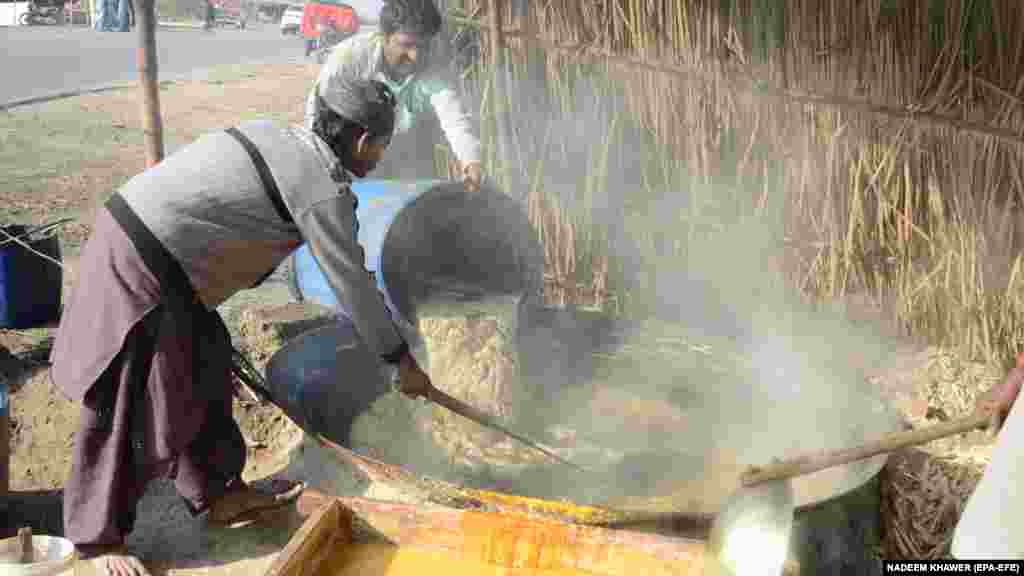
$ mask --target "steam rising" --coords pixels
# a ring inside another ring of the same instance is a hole
[[[656,496],[674,484],[707,475],[709,458],[722,457],[736,465],[754,465],[810,451],[854,446],[894,430],[896,419],[866,378],[867,371],[888,362],[889,346],[880,329],[848,322],[839,309],[811,308],[783,279],[780,263],[784,257],[781,226],[743,221],[739,207],[722,202],[711,211],[694,199],[714,199],[718,192],[688,183],[628,219],[628,233],[621,233],[627,221],[624,205],[654,170],[643,159],[643,134],[624,131],[607,164],[611,193],[596,198],[595,223],[613,229],[613,250],[627,264],[627,286],[652,313],[649,321],[613,322],[591,314],[526,310],[519,324],[523,383],[534,396],[517,408],[512,425],[535,437],[552,442],[561,431],[576,438],[562,455],[603,471],[600,478],[588,478],[558,465],[512,472],[482,465],[473,471],[456,466],[413,424],[430,410],[426,405],[390,393],[356,421],[351,437],[355,446],[372,446],[375,453],[424,475],[434,475],[487,488],[500,481],[522,494],[587,502],[609,501],[628,496]],[[609,127],[620,111],[618,102],[584,101],[581,95],[577,114],[551,130],[568,133],[577,153],[611,137]],[[540,180],[567,201],[591,180],[592,161],[567,162],[550,145],[525,152],[527,164],[546,167]],[[819,473],[819,486],[797,491],[797,498],[817,500],[853,488],[867,480],[865,465],[854,465],[840,475]],[[682,228],[706,232],[690,235],[682,249],[653,249],[645,231]],[[645,406],[662,406],[658,417],[642,414]],[[516,125],[529,125],[529,118],[516,118]],[[471,238],[457,244],[472,250]],[[722,476],[721,482],[735,482],[735,477]],[[453,261],[467,254],[452,254]]]
[[[552,442],[559,431],[568,431],[575,439],[561,455],[599,472],[592,477],[555,464],[514,469],[481,463],[469,468],[450,461],[416,424],[429,417],[430,406],[391,393],[355,422],[353,444],[371,447],[384,460],[404,465],[419,473],[481,488],[496,488],[531,496],[571,500],[581,503],[613,503],[625,498],[666,495],[676,483],[699,481],[706,474],[723,474],[711,482],[734,484],[740,465],[766,464],[775,458],[856,445],[891,431],[895,425],[894,414],[878,400],[865,371],[886,362],[887,343],[873,328],[853,325],[835,311],[813,309],[789,295],[778,271],[768,263],[766,239],[749,230],[732,232],[729,243],[718,241],[692,246],[688,261],[665,261],[676,272],[659,274],[656,307],[660,320],[615,323],[595,314],[524,310],[519,341],[522,383],[534,396],[517,407],[510,425],[542,441]],[[797,493],[797,504],[817,501],[857,487],[878,469],[861,463],[843,471],[826,471],[813,475]],[[419,348],[421,363],[430,363]],[[714,459],[723,461],[715,473]],[[704,502],[711,511],[717,504]]]

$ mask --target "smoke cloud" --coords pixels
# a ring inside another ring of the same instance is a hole
[[[841,309],[804,303],[784,274],[785,249],[782,222],[744,220],[744,202],[724,201],[736,191],[715,190],[668,173],[681,167],[656,158],[645,130],[632,125],[619,96],[602,84],[578,81],[568,116],[518,106],[512,122],[521,133],[543,125],[545,132],[517,149],[516,158],[534,182],[566,204],[584,202],[591,206],[589,225],[608,231],[614,259],[623,263],[624,286],[634,310],[648,310],[647,319],[615,320],[582,311],[524,310],[518,327],[522,385],[530,391],[508,424],[560,447],[562,454],[596,471],[590,478],[554,464],[511,473],[484,466],[474,471],[456,467],[415,424],[430,408],[392,394],[381,399],[380,407],[357,420],[353,440],[424,475],[435,475],[484,487],[499,480],[521,494],[588,502],[610,501],[629,496],[653,496],[670,491],[673,484],[700,480],[719,459],[732,470],[810,451],[851,447],[895,430],[896,417],[867,380],[868,371],[888,362],[891,348],[880,327],[848,322]],[[825,498],[866,481],[863,465],[820,476],[823,487],[803,491],[804,497]],[[516,93],[537,89],[519,84]],[[770,190],[771,197],[780,197],[784,190]]]

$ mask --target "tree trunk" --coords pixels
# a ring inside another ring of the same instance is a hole
[[[136,62],[140,84],[140,93],[142,97],[142,119],[147,167],[153,166],[162,160],[164,153],[162,135],[162,124],[160,114],[157,58],[155,36],[156,25],[155,16],[155,0],[138,0],[136,17],[139,34],[139,44],[137,48]]]

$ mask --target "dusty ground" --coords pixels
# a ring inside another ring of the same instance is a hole
[[[119,184],[142,169],[144,162],[137,96],[134,90],[81,97],[0,113],[0,205],[5,207],[0,219],[4,223],[40,224],[67,215],[78,219],[60,231],[67,259],[66,290],[75,286],[74,258],[87,235],[94,210]],[[0,331],[0,371],[12,380],[11,486],[21,501],[31,501],[33,507],[13,506],[8,514],[8,532],[23,520],[48,533],[60,533],[59,489],[68,472],[70,448],[78,411],[52,386],[46,374],[49,330],[25,331]],[[266,116],[298,122],[301,117],[304,96],[315,74],[315,66],[298,64],[256,68],[241,67],[219,71],[204,79],[160,89],[167,152],[206,131],[227,127],[244,119]],[[167,482],[156,482],[140,508],[139,525],[129,544],[156,565],[172,562],[193,561],[216,556],[236,573],[258,574],[295,528],[296,518],[287,519],[277,530],[243,532],[229,538],[203,530],[188,516]],[[995,376],[945,353],[899,340],[895,365],[875,369],[879,389],[894,401],[906,419],[916,425],[958,413],[977,388],[990,385]],[[247,476],[255,479],[283,469],[287,451],[302,440],[300,435],[275,408],[237,406],[236,411],[252,450]],[[985,461],[989,442],[976,437],[931,448],[917,468],[941,461],[963,477],[956,494],[968,493]],[[263,289],[246,293],[226,303],[222,311],[234,332],[240,312],[249,306],[267,306],[287,299],[283,286],[272,282]],[[289,467],[291,473],[322,476],[315,459]],[[906,456],[894,457],[891,474],[914,477]],[[877,315],[865,305],[857,312],[865,322]],[[959,392],[942,385],[956,380]],[[401,496],[378,491],[381,497]]]

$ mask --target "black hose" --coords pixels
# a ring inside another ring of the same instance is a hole
[[[11,234],[4,231],[6,237],[0,240],[0,247],[12,242],[28,242],[30,237],[47,232],[59,226],[74,220],[74,218],[66,218],[47,224],[34,227],[16,234]]]

